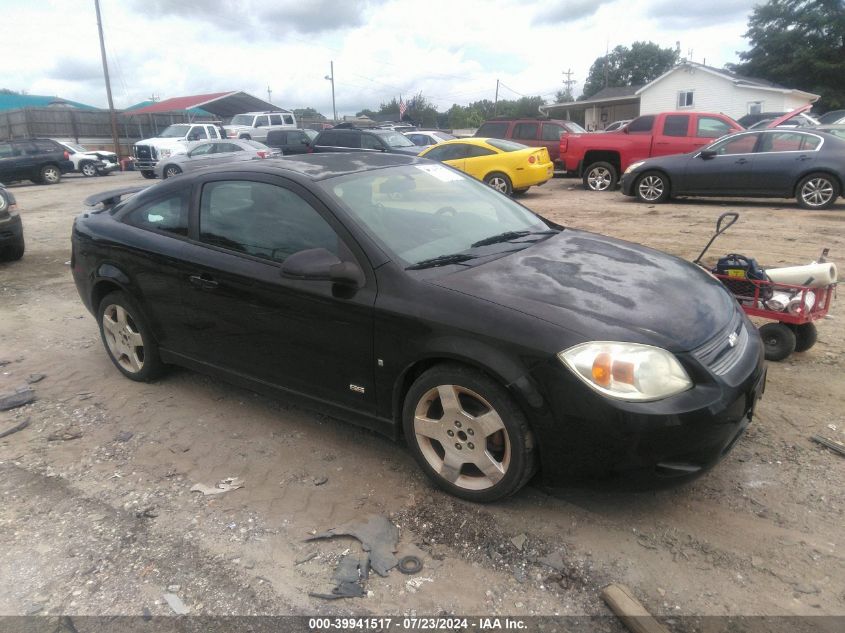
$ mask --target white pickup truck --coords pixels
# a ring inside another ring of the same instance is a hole
[[[142,140],[134,144],[134,168],[140,171],[145,178],[156,178],[154,169],[158,161],[174,154],[186,152],[187,144],[196,141],[222,139],[226,138],[220,122],[203,122],[194,124],[184,123],[170,125],[156,137]]]

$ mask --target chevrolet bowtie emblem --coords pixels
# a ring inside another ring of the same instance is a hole
[[[730,347],[734,347],[737,341],[738,337],[736,333],[732,332],[728,337],[728,343]]]

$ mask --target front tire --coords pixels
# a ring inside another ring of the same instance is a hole
[[[635,186],[635,190],[636,198],[642,202],[655,204],[664,202],[668,200],[670,196],[670,187],[668,179],[665,174],[657,171],[649,171],[642,174],[637,180]]]
[[[484,183],[503,194],[510,196],[513,192],[512,182],[506,174],[499,172],[494,172],[487,175],[484,179]]]
[[[799,206],[805,209],[816,210],[822,210],[831,207],[841,193],[838,182],[833,177],[828,174],[822,173],[813,173],[805,177],[801,180],[796,188],[796,196]]]
[[[158,346],[144,320],[140,309],[124,292],[116,291],[105,296],[100,302],[97,313],[97,318],[102,339],[107,352],[113,363],[123,375],[132,380],[142,382],[148,382],[160,376],[164,369],[159,354]]]
[[[589,165],[584,171],[582,179],[583,183],[585,189],[595,191],[610,191],[616,188],[618,180],[618,171],[615,166],[607,162],[600,161]]]
[[[176,176],[182,173],[181,168],[175,165],[167,165],[163,171],[163,179],[165,179]]]
[[[453,495],[473,502],[490,502],[512,495],[525,485],[536,470],[536,454],[533,437],[523,413],[504,388],[479,371],[461,365],[445,364],[436,366],[423,373],[413,384],[406,395],[403,411],[403,428],[411,452],[426,475],[439,487]]]
[[[19,260],[23,257],[25,250],[25,242],[22,235],[18,241],[5,247],[5,249],[0,249],[0,261],[15,261]]]
[[[90,161],[86,161],[80,164],[80,172],[86,177],[92,177],[97,176],[98,172],[96,165]]]
[[[57,184],[61,179],[61,171],[56,165],[45,165],[40,172],[40,182],[47,185]]]
[[[145,170],[141,170],[141,172],[142,176],[146,179],[155,179],[156,177],[154,171]]]
[[[776,323],[768,323],[759,328],[759,332],[764,344],[766,359],[775,362],[784,360],[792,354],[796,349],[796,335],[787,325],[778,322]]]

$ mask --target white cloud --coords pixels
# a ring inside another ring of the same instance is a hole
[[[101,0],[115,103],[120,108],[158,94],[161,98],[238,89],[263,97],[270,86],[274,102],[287,108],[312,106],[325,113],[331,113],[331,89],[324,77],[334,59],[338,113],[352,113],[398,96],[423,92],[439,109],[484,98],[493,99],[497,79],[501,80],[500,98],[541,94],[550,100],[562,84],[562,73],[571,67],[579,90],[593,61],[609,47],[650,39],[665,47],[680,41],[684,55],[691,49],[693,59],[717,66],[736,60],[735,51],[743,49],[749,0],[716,0],[726,20],[714,22],[695,9],[673,3],[671,16],[665,0],[641,2],[548,3],[511,0],[429,0],[423,4],[404,0],[329,2],[289,2],[186,2]],[[98,106],[105,105],[105,89],[95,71],[100,58],[93,4],[55,0],[26,4],[10,0],[0,0],[6,33],[0,39],[0,55],[4,60],[3,86],[36,94],[52,94]],[[566,19],[566,5],[574,19]]]

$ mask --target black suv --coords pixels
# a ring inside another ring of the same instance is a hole
[[[13,195],[0,183],[0,261],[18,260],[24,255],[24,241],[22,223],[16,208],[16,201]]]
[[[272,130],[267,132],[267,136],[264,142],[267,146],[279,149],[283,155],[312,153],[311,140],[302,129],[290,129],[288,130]]]
[[[61,179],[62,174],[74,171],[73,163],[69,159],[69,152],[58,143],[50,139],[42,139],[36,138],[0,141],[0,182],[13,182],[27,179],[37,184],[57,184]]]
[[[423,148],[416,146],[400,132],[378,129],[368,130],[353,128],[340,129],[334,128],[321,132],[314,140],[312,144],[314,152],[376,151],[409,155],[417,155]]]

